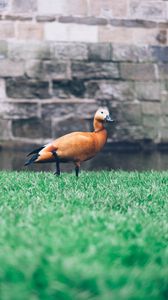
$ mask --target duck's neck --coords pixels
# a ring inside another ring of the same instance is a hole
[[[105,129],[103,123],[95,119],[94,118],[94,123],[93,124],[95,133],[96,132],[97,132],[101,131]]]
[[[100,151],[102,147],[103,147],[107,140],[107,131],[104,126],[102,122],[95,120],[94,121],[94,132],[96,143],[96,150],[99,151]]]

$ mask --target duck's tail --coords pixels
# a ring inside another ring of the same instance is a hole
[[[35,162],[39,155],[40,154],[37,153],[33,154],[31,158],[26,161],[24,165],[25,166],[29,165]]]
[[[28,156],[32,155],[31,158],[26,161],[24,165],[26,166],[31,164],[35,162],[39,155],[39,152],[46,146],[41,146],[41,147],[34,150],[27,155]]]

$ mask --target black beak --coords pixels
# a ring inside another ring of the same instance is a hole
[[[112,119],[111,118],[108,114],[105,119],[105,122],[111,123],[115,121]]]

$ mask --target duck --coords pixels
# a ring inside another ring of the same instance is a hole
[[[60,163],[64,163],[73,162],[75,166],[75,173],[77,178],[79,175],[80,167],[82,162],[89,160],[95,156],[103,147],[107,141],[107,132],[106,123],[111,123],[115,121],[111,117],[108,109],[100,107],[96,112],[94,116],[93,125],[94,130],[91,132],[72,132],[62,136],[45,145],[44,145],[39,148],[34,150],[27,155],[27,157],[31,156],[25,163],[25,167],[34,163],[40,163],[51,162],[56,164],[56,171],[54,174],[58,176],[61,174],[60,167]]]

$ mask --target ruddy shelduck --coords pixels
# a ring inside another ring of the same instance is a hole
[[[26,161],[25,165],[29,165],[33,163],[56,162],[56,175],[60,175],[60,163],[73,162],[75,165],[75,169],[76,175],[78,178],[79,170],[80,166],[83,161],[86,161],[92,158],[102,149],[105,144],[107,140],[107,131],[105,127],[105,123],[109,123],[113,122],[109,114],[108,109],[104,108],[99,108],[96,112],[94,118],[93,127],[94,125],[94,132],[74,132],[70,133],[58,138],[52,142],[37,149],[36,149],[27,155],[32,157],[27,161]]]

